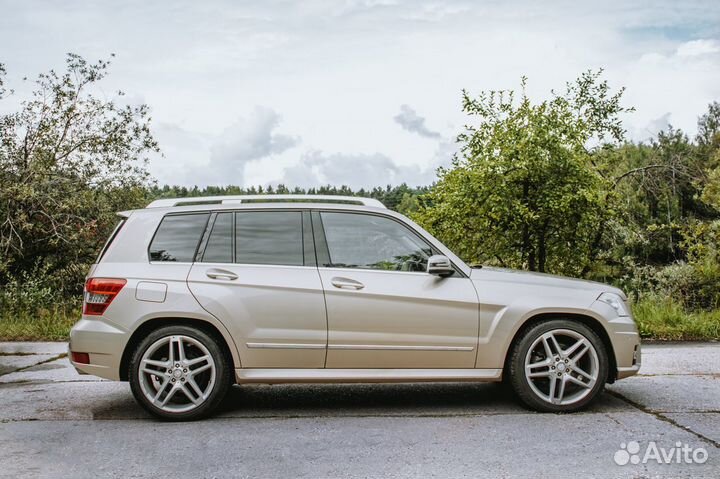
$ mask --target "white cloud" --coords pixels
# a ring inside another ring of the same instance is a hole
[[[634,128],[628,132],[629,136],[636,141],[641,141],[646,142],[658,134],[658,132],[667,130],[671,123],[671,117],[672,115],[669,111],[656,118],[651,120],[647,124],[640,128]]]
[[[712,39],[699,39],[680,44],[676,51],[677,56],[688,57],[711,54],[720,52],[720,42]]]
[[[208,163],[194,168],[191,172],[190,182],[200,184],[226,184],[241,185],[245,183],[245,167],[251,162],[274,157],[295,146],[300,142],[298,138],[282,134],[277,132],[281,119],[278,113],[269,108],[261,107],[256,107],[248,117],[238,119],[230,126],[226,128],[220,136],[215,139],[210,149],[210,158]]]
[[[354,189],[365,188],[390,184],[399,184],[405,182],[412,186],[428,184],[434,176],[434,171],[423,169],[416,165],[402,166],[398,165],[385,155],[379,153],[371,154],[327,154],[317,151],[311,151],[302,156],[299,163],[284,169],[282,180],[277,182],[292,186],[309,187],[329,184],[338,186],[345,185]]]
[[[415,164],[400,165],[387,156],[380,153],[364,154],[326,153],[314,150],[306,151],[298,161],[283,169],[281,179],[267,182],[271,184],[282,183],[289,187],[310,187],[324,185],[348,186],[355,189],[406,183],[410,186],[428,185],[435,181],[437,168],[441,166],[449,166],[453,156],[457,150],[457,145],[453,140],[441,139],[432,155],[432,159],[426,167]]]
[[[447,17],[465,13],[471,10],[470,6],[463,4],[456,4],[445,2],[432,2],[420,5],[420,8],[411,10],[407,16],[409,19],[430,22],[438,22],[443,20]]]
[[[393,119],[401,126],[408,131],[416,133],[424,137],[438,139],[441,137],[440,133],[429,129],[428,128],[425,123],[425,118],[417,114],[417,112],[409,106],[403,103],[400,108],[400,112]]]
[[[212,142],[212,137],[188,130],[181,125],[174,123],[161,122],[152,124],[152,131],[160,146],[162,154],[154,156],[150,163],[150,171],[157,178],[161,178],[163,183],[186,185],[190,185],[188,172],[198,165],[203,163],[202,159],[206,156]]]
[[[628,117],[626,123],[632,140],[646,140],[662,126],[666,127],[671,117],[673,126],[683,130],[691,136],[695,133],[698,116],[705,112],[709,103],[720,98],[720,50],[714,51],[712,46],[718,42],[712,40],[695,40],[686,42],[680,42],[671,48],[654,50],[639,56],[638,61],[627,67],[621,80],[627,86],[626,97],[627,104],[635,106],[637,111]]]

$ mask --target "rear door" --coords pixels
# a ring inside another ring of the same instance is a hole
[[[327,326],[322,286],[316,265],[309,211],[267,209],[269,210],[218,211],[210,218],[209,232],[188,277],[189,287],[202,306],[225,324],[235,338],[243,368],[324,368],[327,339]]]

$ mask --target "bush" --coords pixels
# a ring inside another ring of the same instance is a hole
[[[620,285],[632,297],[637,300],[647,297],[654,297],[667,298],[689,311],[712,311],[720,307],[720,265],[711,261],[706,261],[701,263],[690,263],[680,262],[664,267],[655,267],[649,266],[637,267],[625,276]]]
[[[31,273],[21,273],[19,277],[10,279],[0,287],[0,340],[67,340],[70,328],[80,317],[82,299],[80,294],[70,295],[63,283],[54,275],[48,275],[46,270],[37,268]]]

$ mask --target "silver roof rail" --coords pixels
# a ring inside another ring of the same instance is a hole
[[[239,195],[192,197],[160,199],[151,202],[146,208],[156,208],[180,206],[187,204],[199,205],[206,204],[226,204],[250,202],[255,203],[288,201],[288,202],[300,200],[306,202],[331,203],[353,203],[371,207],[386,208],[380,201],[372,198],[347,196],[329,195],[285,194],[271,194],[267,195]]]

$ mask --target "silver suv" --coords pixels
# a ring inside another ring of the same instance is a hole
[[[135,398],[149,412],[163,419],[186,420],[209,415],[233,384],[272,383],[464,381],[507,381],[524,404],[536,410],[554,412],[575,411],[587,405],[610,382],[636,374],[640,366],[640,339],[622,291],[600,283],[488,267],[471,268],[421,227],[373,199],[331,196],[278,195],[162,199],[143,209],[118,213],[122,219],[88,273],[82,318],[72,329],[69,348],[72,364],[80,373],[129,382]]]

